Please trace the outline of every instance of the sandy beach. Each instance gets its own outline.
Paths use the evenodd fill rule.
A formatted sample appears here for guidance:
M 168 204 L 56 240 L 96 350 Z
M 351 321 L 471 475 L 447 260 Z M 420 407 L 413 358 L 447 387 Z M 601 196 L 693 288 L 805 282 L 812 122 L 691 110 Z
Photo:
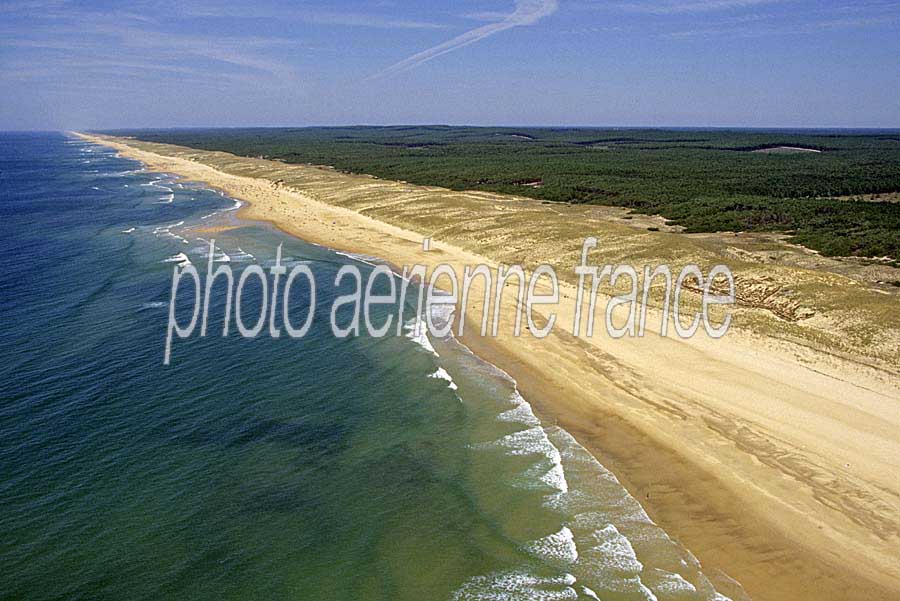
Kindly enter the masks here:
M 495 339 L 476 335 L 481 315 L 470 312 L 464 342 L 480 356 L 510 373 L 546 421 L 561 424 L 618 476 L 658 524 L 695 554 L 724 594 L 761 600 L 886 599 L 900 594 L 900 294 L 875 288 L 869 271 L 761 236 L 721 235 L 694 236 L 635 227 L 615 212 L 477 192 L 458 192 L 341 173 L 323 167 L 296 165 L 120 138 L 83 135 L 155 170 L 177 174 L 248 202 L 240 216 L 268 222 L 293 235 L 331 248 L 381 257 L 397 266 L 448 263 L 461 275 L 464 265 L 552 264 L 562 279 L 557 324 L 549 338 L 513 337 L 509 326 Z M 733 328 L 719 341 L 701 334 L 688 340 L 655 334 L 662 314 L 651 310 L 645 338 L 610 339 L 601 328 L 593 338 L 575 337 L 572 331 L 577 280 L 572 271 L 587 235 L 601 241 L 591 257 L 593 263 L 668 264 L 730 265 L 739 283 Z M 500 324 L 512 324 L 515 307 L 505 302 Z M 432 250 L 423 253 L 422 238 L 432 238 Z

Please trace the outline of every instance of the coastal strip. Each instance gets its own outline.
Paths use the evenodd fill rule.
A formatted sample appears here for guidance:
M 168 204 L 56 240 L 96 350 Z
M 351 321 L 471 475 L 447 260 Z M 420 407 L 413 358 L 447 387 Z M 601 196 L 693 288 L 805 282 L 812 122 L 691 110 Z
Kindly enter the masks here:
M 559 326 L 548 339 L 466 336 L 462 340 L 478 355 L 512 375 L 545 421 L 556 421 L 616 474 L 657 523 L 695 554 L 712 577 L 717 570 L 740 582 L 754 599 L 886 599 L 900 594 L 900 481 L 900 383 L 889 350 L 892 338 L 863 355 L 832 343 L 825 332 L 818 348 L 807 335 L 815 327 L 794 325 L 768 306 L 746 306 L 739 329 L 721 340 L 698 338 L 686 340 L 650 335 L 640 339 L 576 338 L 568 329 L 574 309 L 571 303 L 559 309 Z M 249 203 L 240 213 L 245 218 L 270 222 L 293 236 L 340 250 L 382 257 L 396 265 L 449 263 L 461 274 L 463 266 L 520 262 L 532 267 L 538 259 L 570 270 L 584 235 L 596 234 L 609 245 L 603 260 L 632 257 L 648 261 L 691 252 L 704 264 L 716 259 L 716 249 L 670 233 L 632 235 L 623 225 L 602 222 L 574 223 L 564 210 L 498 195 L 458 192 L 339 173 L 318 167 L 295 165 L 119 138 L 83 136 L 87 140 L 109 146 L 152 169 L 199 181 Z M 827 273 L 830 284 L 821 294 L 842 294 L 861 303 L 860 315 L 879 314 L 881 299 L 860 296 L 851 284 Z M 766 335 L 773 327 L 796 332 L 797 341 Z M 826 302 L 808 301 L 827 324 Z M 562 297 L 575 298 L 573 282 L 562 282 Z M 811 278 L 817 274 L 783 271 L 779 277 Z M 432 238 L 432 251 L 422 252 L 422 237 Z M 504 307 L 503 323 L 510 323 L 512 307 Z M 893 336 L 892 323 L 885 317 L 884 328 Z M 479 315 L 471 314 L 470 333 Z

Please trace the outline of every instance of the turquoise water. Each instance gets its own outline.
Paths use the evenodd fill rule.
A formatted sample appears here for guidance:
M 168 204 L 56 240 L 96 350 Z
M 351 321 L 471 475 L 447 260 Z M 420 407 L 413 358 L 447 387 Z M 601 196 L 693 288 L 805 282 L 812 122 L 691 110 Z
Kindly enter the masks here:
M 236 201 L 174 176 L 150 172 L 106 149 L 58 134 L 3 135 L 0 144 L 0 250 L 2 254 L 0 338 L 0 597 L 11 599 L 418 599 L 719 599 L 694 559 L 656 527 L 615 478 L 559 428 L 542 426 L 506 375 L 476 358 L 453 340 L 430 340 L 410 330 L 398 337 L 334 339 L 326 317 L 337 292 L 331 284 L 340 265 L 359 261 L 235 218 Z M 209 235 L 202 230 L 215 226 L 236 226 L 216 234 L 216 260 L 238 270 L 253 263 L 270 266 L 281 243 L 286 263 L 308 262 L 320 282 L 312 331 L 303 339 L 220 337 L 215 317 L 209 337 L 175 341 L 171 366 L 162 363 L 172 266 L 186 258 L 203 269 Z M 223 310 L 220 299 L 212 304 L 214 317 Z

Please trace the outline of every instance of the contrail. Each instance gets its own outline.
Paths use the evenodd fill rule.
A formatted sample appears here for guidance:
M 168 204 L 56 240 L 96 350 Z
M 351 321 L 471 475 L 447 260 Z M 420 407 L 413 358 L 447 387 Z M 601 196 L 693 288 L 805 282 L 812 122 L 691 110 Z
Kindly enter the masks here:
M 557 0 L 516 0 L 516 10 L 501 21 L 482 26 L 464 33 L 448 41 L 413 55 L 365 79 L 371 80 L 411 69 L 440 56 L 472 44 L 494 34 L 519 26 L 531 25 L 541 19 L 554 13 L 558 7 Z

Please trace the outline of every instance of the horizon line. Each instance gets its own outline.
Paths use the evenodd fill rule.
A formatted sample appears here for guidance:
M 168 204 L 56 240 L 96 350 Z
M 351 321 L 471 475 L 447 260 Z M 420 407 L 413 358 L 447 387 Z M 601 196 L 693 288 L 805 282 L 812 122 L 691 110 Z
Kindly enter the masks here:
M 700 131 L 704 130 L 811 131 L 900 131 L 900 126 L 827 126 L 765 125 L 647 125 L 579 124 L 575 125 L 553 124 L 530 125 L 520 124 L 496 124 L 490 125 L 478 124 L 416 123 L 399 122 L 388 124 L 353 123 L 342 124 L 276 125 L 201 125 L 179 126 L 150 126 L 63 128 L 0 129 L 0 133 L 56 133 L 79 132 L 139 131 L 155 130 L 164 131 L 206 129 L 204 130 L 267 129 L 326 129 L 359 128 L 385 129 L 403 127 L 477 128 L 486 129 L 592 129 L 691 130 Z

